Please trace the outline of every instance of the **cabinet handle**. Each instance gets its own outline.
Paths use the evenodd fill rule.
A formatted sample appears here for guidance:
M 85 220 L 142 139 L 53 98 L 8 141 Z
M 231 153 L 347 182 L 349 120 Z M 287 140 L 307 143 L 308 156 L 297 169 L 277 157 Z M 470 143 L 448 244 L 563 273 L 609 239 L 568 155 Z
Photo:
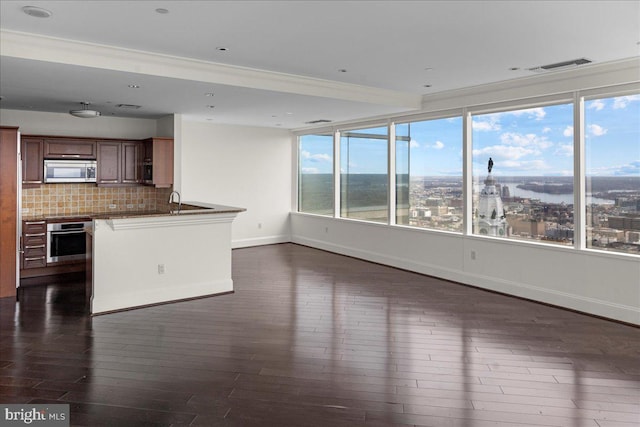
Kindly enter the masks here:
M 36 257 L 30 258 L 26 257 L 25 256 L 24 261 L 28 261 L 41 260 L 45 258 L 43 257 Z
M 25 224 L 28 225 L 41 224 L 45 224 L 45 223 L 44 219 L 43 221 L 26 221 Z
M 47 245 L 43 244 L 42 245 L 30 246 L 25 246 L 25 250 L 30 249 L 43 248 Z
M 60 156 L 63 157 L 72 157 L 76 158 L 81 156 L 78 154 L 68 155 L 70 154 L 64 154 Z
M 35 237 L 44 236 L 47 234 L 45 233 L 38 233 L 36 234 L 25 234 L 25 237 Z

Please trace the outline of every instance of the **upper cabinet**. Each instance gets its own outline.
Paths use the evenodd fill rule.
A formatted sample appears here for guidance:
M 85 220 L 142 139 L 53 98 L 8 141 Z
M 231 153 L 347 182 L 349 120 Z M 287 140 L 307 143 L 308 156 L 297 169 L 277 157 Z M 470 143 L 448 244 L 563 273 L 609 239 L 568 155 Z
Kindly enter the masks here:
M 96 183 L 99 185 L 121 185 L 138 184 L 142 183 L 142 155 L 144 148 L 144 143 L 139 141 L 97 141 L 97 176 Z
M 37 186 L 43 183 L 43 145 L 44 141 L 43 138 L 22 137 L 21 142 L 22 181 L 23 187 Z
M 150 138 L 143 140 L 96 139 L 92 138 L 31 135 L 23 135 L 21 139 L 22 167 L 22 179 L 23 187 L 33 187 L 43 184 L 44 159 L 85 160 L 97 160 L 96 185 L 103 186 L 152 185 L 159 188 L 167 188 L 173 186 L 173 138 Z
M 96 153 L 96 144 L 95 140 L 59 138 L 44 138 L 44 158 L 49 159 L 86 159 L 95 160 L 97 156 Z
M 149 138 L 144 141 L 144 157 L 143 161 L 144 179 L 144 183 L 148 185 L 153 185 L 158 188 L 167 188 L 173 186 L 173 167 L 174 163 L 173 148 L 173 138 Z

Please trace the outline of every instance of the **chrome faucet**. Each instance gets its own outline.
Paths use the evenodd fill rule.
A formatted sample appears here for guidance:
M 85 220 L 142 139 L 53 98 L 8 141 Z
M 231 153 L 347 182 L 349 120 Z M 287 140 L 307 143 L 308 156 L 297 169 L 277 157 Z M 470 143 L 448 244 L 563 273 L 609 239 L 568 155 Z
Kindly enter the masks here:
M 169 204 L 174 203 L 175 203 L 173 199 L 175 194 L 176 196 L 177 194 L 178 202 L 178 208 L 177 212 L 179 215 L 181 208 L 181 197 L 179 192 L 174 190 L 170 194 L 168 202 Z M 170 212 L 172 212 L 171 209 Z

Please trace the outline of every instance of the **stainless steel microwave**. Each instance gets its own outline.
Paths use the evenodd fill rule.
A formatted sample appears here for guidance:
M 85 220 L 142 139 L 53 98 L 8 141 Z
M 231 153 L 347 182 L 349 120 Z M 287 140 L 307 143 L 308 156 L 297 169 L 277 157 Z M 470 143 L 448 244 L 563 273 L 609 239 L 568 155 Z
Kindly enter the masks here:
M 77 183 L 96 182 L 96 172 L 97 162 L 94 160 L 44 160 L 44 183 Z

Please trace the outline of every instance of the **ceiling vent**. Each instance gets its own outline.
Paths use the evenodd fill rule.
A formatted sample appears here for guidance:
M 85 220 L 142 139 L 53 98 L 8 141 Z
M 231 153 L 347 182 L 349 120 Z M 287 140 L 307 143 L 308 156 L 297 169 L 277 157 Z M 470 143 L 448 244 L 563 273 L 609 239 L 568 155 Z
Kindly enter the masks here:
M 592 63 L 592 61 L 588 59 L 584 58 L 574 59 L 575 60 L 566 61 L 545 65 L 530 68 L 527 70 L 540 73 L 550 71 L 555 71 L 574 67 L 587 64 Z
M 332 122 L 332 120 L 324 119 L 317 119 L 319 120 L 314 120 L 305 122 L 305 124 L 313 124 L 328 123 Z
M 138 109 L 142 107 L 138 105 L 128 104 L 117 104 L 116 107 L 126 109 Z

